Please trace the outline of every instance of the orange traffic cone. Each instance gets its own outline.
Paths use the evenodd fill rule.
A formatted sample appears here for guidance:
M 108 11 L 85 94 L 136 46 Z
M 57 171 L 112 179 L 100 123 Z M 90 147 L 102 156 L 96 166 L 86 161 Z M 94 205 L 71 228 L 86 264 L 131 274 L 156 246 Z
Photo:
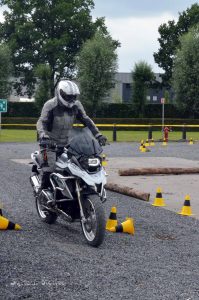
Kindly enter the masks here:
M 118 222 L 117 220 L 117 216 L 116 214 L 117 210 L 116 207 L 112 207 L 111 210 L 111 214 L 110 212 L 109 219 L 107 221 L 106 226 L 106 230 L 109 230 L 109 232 L 111 228 L 117 226 Z
M 190 197 L 191 196 L 187 195 L 186 194 L 184 204 L 180 213 L 179 214 L 186 216 L 191 216 L 193 215 L 192 212 L 190 201 Z

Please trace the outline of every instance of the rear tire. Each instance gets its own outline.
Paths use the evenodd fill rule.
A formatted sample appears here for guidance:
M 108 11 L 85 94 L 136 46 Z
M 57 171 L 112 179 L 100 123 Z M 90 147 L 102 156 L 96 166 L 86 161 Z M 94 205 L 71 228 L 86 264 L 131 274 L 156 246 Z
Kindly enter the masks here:
M 48 224 L 54 224 L 57 218 L 58 217 L 56 213 L 50 211 L 45 208 L 44 209 L 44 205 L 46 206 L 47 201 L 44 195 L 42 194 L 40 194 L 36 199 L 36 208 L 39 216 L 42 221 Z
M 84 223 L 81 219 L 82 230 L 88 244 L 92 246 L 97 247 L 102 244 L 103 241 L 105 236 L 105 213 L 103 205 L 100 199 L 97 195 L 93 194 L 94 195 L 90 195 L 85 199 L 84 199 L 82 204 L 83 206 L 85 216 L 87 220 Z

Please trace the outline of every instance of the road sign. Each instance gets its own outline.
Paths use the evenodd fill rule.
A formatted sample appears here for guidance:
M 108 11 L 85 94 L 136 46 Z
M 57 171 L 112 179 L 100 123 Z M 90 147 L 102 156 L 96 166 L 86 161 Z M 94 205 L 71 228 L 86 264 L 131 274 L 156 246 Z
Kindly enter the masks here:
M 165 98 L 161 98 L 161 104 L 164 104 L 165 102 Z
M 0 112 L 7 112 L 7 100 L 5 99 L 0 99 Z

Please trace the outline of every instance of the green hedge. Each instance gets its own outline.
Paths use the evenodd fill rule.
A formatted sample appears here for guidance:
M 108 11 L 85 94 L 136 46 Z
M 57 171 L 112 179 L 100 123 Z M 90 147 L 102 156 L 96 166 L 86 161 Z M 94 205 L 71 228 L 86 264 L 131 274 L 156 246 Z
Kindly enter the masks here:
M 86 111 L 91 118 L 95 119 L 97 123 L 118 123 L 135 124 L 133 123 L 142 124 L 150 124 L 148 123 L 156 124 L 160 122 L 162 115 L 162 104 L 150 104 L 146 105 L 145 110 L 145 118 L 141 119 L 137 118 L 131 104 L 104 104 L 102 108 L 96 114 L 97 118 L 93 118 L 92 112 Z M 16 103 L 8 102 L 8 113 L 2 113 L 2 118 L 3 122 L 10 123 L 35 123 L 39 116 L 40 112 L 34 103 Z M 174 124 L 181 124 L 185 123 L 196 124 L 198 123 L 198 119 L 191 120 L 187 118 L 187 116 L 180 113 L 173 104 L 165 104 L 165 112 L 166 122 Z M 14 118 L 16 119 L 9 119 Z
M 25 102 L 21 103 L 15 102 L 9 102 L 8 105 L 8 111 L 7 113 L 3 113 L 2 116 L 9 117 L 38 117 L 40 113 L 38 109 L 35 104 L 36 103 L 29 102 L 31 103 Z
M 132 104 L 117 104 L 111 103 L 113 104 L 104 104 L 99 110 L 96 115 L 97 117 L 102 118 L 136 118 L 135 112 L 132 107 Z M 36 107 L 35 103 L 20 103 L 8 102 L 8 112 L 1 115 L 8 117 L 35 117 L 37 118 L 40 114 L 40 110 Z M 161 118 L 162 112 L 162 104 L 150 104 L 145 106 L 145 117 L 150 118 Z M 176 108 L 173 104 L 165 104 L 165 116 L 168 118 L 175 118 L 184 117 Z M 92 111 L 86 110 L 89 116 L 93 117 Z
M 104 105 L 97 113 L 97 117 L 102 118 L 110 117 L 111 118 L 137 118 L 137 117 L 134 110 L 133 109 L 132 104 L 104 104 Z M 145 107 L 145 118 L 161 118 L 162 116 L 162 104 L 147 104 Z M 168 118 L 185 118 L 187 114 L 183 114 L 172 104 L 165 104 L 165 116 Z M 92 117 L 92 112 L 88 112 Z

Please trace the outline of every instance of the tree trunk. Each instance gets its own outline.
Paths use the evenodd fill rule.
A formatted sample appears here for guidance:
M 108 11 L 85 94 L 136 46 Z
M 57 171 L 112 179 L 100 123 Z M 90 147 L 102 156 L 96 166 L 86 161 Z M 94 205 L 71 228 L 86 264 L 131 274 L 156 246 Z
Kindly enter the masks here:
M 167 174 L 173 175 L 188 174 L 198 174 L 199 172 L 199 168 L 142 168 L 136 169 L 130 168 L 132 169 L 119 169 L 119 171 L 118 172 L 120 176 L 127 176 L 146 175 L 150 175 Z

